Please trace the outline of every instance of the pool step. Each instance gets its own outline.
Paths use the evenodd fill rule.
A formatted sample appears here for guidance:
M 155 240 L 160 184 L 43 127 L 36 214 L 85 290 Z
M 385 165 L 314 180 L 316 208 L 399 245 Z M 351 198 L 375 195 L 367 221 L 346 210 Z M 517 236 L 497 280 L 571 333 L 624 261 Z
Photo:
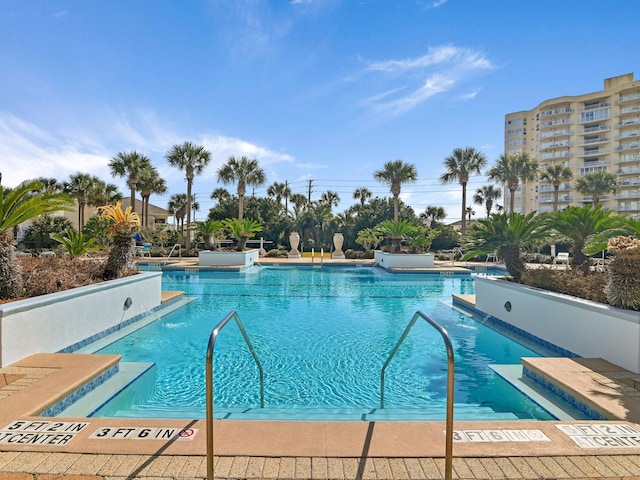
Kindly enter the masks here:
M 417 409 L 407 408 L 335 408 L 319 406 L 292 408 L 285 407 L 245 408 L 225 408 L 221 407 L 214 410 L 215 419 L 248 420 L 310 421 L 442 421 L 446 418 L 442 407 L 429 407 Z M 199 419 L 204 418 L 204 410 L 191 407 L 174 407 L 170 409 L 150 408 L 142 408 L 118 410 L 117 416 L 131 418 L 188 418 Z M 457 405 L 454 408 L 454 419 L 458 421 L 467 420 L 518 420 L 518 416 L 512 413 L 502 412 L 497 412 L 490 408 L 481 406 Z

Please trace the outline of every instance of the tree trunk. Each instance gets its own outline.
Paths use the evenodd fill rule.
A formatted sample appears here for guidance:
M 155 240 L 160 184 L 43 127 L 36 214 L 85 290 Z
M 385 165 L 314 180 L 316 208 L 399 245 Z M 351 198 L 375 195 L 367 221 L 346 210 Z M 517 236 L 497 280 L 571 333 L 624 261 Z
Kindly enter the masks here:
M 244 250 L 248 237 L 244 236 L 241 236 L 238 240 L 238 244 L 236 250 L 240 252 L 241 252 Z
M 520 283 L 523 274 L 525 270 L 525 265 L 520 256 L 520 249 L 518 245 L 508 245 L 499 249 L 499 256 L 504 260 L 506 268 L 509 273 L 517 283 Z
M 133 243 L 130 235 L 117 235 L 114 239 L 114 243 L 109 253 L 109 256 L 105 265 L 104 271 L 102 276 L 104 280 L 111 280 L 119 277 L 131 259 L 132 253 L 132 247 Z
M 19 296 L 22 290 L 22 282 L 21 267 L 14 254 L 14 241 L 11 231 L 0 232 L 0 299 L 11 299 Z

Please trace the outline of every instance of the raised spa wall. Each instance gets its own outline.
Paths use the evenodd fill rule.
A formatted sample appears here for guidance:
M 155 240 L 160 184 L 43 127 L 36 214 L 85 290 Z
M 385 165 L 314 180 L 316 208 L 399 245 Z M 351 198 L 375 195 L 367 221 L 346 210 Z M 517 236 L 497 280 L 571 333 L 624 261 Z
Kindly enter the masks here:
M 102 334 L 107 333 L 143 316 L 161 305 L 162 293 L 162 272 L 147 272 L 128 277 L 0 305 L 0 367 L 4 367 L 35 353 L 53 353 L 63 351 L 73 351 L 74 347 L 79 348 Z

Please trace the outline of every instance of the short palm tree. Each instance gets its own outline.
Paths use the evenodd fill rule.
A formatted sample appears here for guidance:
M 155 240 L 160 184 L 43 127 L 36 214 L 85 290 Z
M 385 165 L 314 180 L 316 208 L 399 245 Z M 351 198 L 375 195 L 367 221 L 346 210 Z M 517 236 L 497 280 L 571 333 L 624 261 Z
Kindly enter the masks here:
M 408 164 L 400 160 L 386 162 L 381 170 L 374 172 L 374 178 L 380 182 L 387 183 L 390 187 L 390 191 L 393 195 L 394 215 L 394 221 L 398 221 L 399 215 L 399 196 L 401 192 L 401 186 L 405 183 L 415 183 L 417 180 L 417 170 L 413 164 Z
M 259 165 L 257 159 L 250 159 L 244 156 L 238 160 L 232 155 L 223 166 L 218 169 L 217 176 L 218 180 L 225 184 L 237 183 L 238 207 L 238 219 L 242 221 L 244 210 L 244 198 L 247 186 L 260 186 L 264 184 L 266 180 L 266 175 L 263 169 Z
M 447 171 L 440 176 L 440 180 L 444 185 L 456 181 L 461 185 L 462 189 L 461 231 L 462 236 L 466 234 L 466 211 L 467 205 L 466 194 L 466 190 L 470 175 L 475 174 L 480 174 L 487 162 L 487 158 L 484 154 L 472 147 L 456 148 L 451 155 L 445 158 L 444 163 Z
M 214 246 L 214 239 L 219 246 L 219 239 L 217 238 L 224 230 L 224 226 L 222 222 L 217 220 L 209 220 L 201 222 L 196 222 L 194 230 L 202 235 L 204 240 L 205 249 L 212 250 Z
M 503 259 L 508 272 L 516 282 L 520 282 L 526 268 L 521 256 L 521 250 L 526 247 L 546 238 L 548 229 L 543 217 L 537 216 L 535 210 L 525 215 L 514 212 L 492 214 L 487 220 L 478 220 L 478 223 L 471 227 L 465 249 L 469 251 L 460 260 L 468 260 L 473 257 L 486 255 L 497 252 L 499 258 Z
M 90 251 L 95 243 L 95 238 L 86 238 L 82 232 L 77 232 L 72 229 L 68 229 L 64 235 L 61 233 L 55 233 L 51 234 L 51 238 L 61 244 L 67 254 L 68 253 L 73 258 L 79 257 Z
M 386 220 L 377 225 L 375 229 L 387 239 L 391 241 L 392 251 L 394 253 L 400 252 L 401 248 L 401 244 L 404 239 L 415 231 L 417 227 L 407 220 L 400 220 L 396 221 Z
M 84 227 L 85 221 L 84 215 L 86 205 L 91 202 L 92 197 L 97 185 L 101 180 L 95 176 L 79 172 L 71 175 L 69 181 L 64 183 L 63 187 L 63 191 L 72 197 L 76 199 L 78 206 L 78 227 L 80 230 Z
M 446 212 L 443 207 L 433 206 L 427 206 L 424 212 L 420 213 L 419 218 L 424 221 L 428 221 L 430 223 L 426 226 L 434 227 L 437 223 L 446 218 Z
M 229 232 L 238 242 L 236 249 L 238 251 L 243 251 L 248 239 L 254 237 L 256 233 L 262 231 L 262 226 L 256 221 L 248 218 L 246 219 L 240 219 L 230 218 L 222 221 L 222 223 Z
M 553 211 L 555 212 L 558 210 L 559 188 L 562 183 L 568 181 L 573 177 L 573 173 L 571 169 L 561 164 L 555 164 L 547 167 L 540 175 L 539 179 L 550 183 L 554 189 L 554 196 Z
M 362 187 L 356 189 L 353 194 L 353 198 L 360 201 L 361 208 L 362 206 L 363 208 L 365 204 L 368 199 L 372 197 L 372 192 L 368 189 L 366 187 Z
M 185 171 L 185 177 L 187 181 L 187 208 L 186 213 L 187 221 L 187 225 L 191 224 L 192 199 L 192 189 L 193 181 L 196 175 L 200 174 L 209 163 L 211 158 L 211 153 L 203 146 L 197 145 L 187 141 L 180 145 L 174 145 L 166 155 L 167 162 L 172 166 Z M 190 235 L 187 235 L 185 245 L 188 251 L 190 248 Z
M 486 210 L 487 218 L 489 218 L 495 201 L 500 198 L 502 194 L 501 190 L 492 185 L 485 185 L 476 191 L 473 198 L 474 203 L 478 205 L 484 205 Z
M 510 191 L 510 212 L 514 212 L 515 202 L 515 193 L 519 185 L 520 181 L 526 182 L 536 180 L 538 173 L 538 162 L 534 159 L 532 159 L 525 153 L 510 155 L 501 155 L 495 165 L 488 170 L 487 174 L 489 179 L 502 184 Z
M 106 262 L 102 276 L 104 280 L 114 279 L 119 277 L 126 267 L 131 257 L 133 245 L 132 236 L 140 227 L 139 216 L 133 210 L 131 206 L 127 207 L 124 212 L 119 201 L 114 205 L 108 205 L 101 208 L 101 217 L 113 221 L 113 225 L 109 229 L 113 236 L 113 243 L 110 249 L 108 258 Z
M 615 174 L 601 170 L 594 172 L 585 174 L 577 179 L 575 184 L 577 191 L 584 195 L 591 197 L 593 206 L 598 206 L 601 197 L 609 193 L 617 193 L 619 186 L 618 176 Z
M 24 182 L 14 189 L 6 189 L 0 183 L 0 299 L 7 299 L 14 298 L 20 294 L 22 289 L 22 281 L 20 267 L 14 254 L 15 242 L 12 231 L 22 223 L 39 216 L 56 212 L 71 210 L 73 200 L 65 194 L 59 193 L 52 193 L 43 191 L 43 185 L 36 181 L 32 182 Z
M 612 215 L 612 211 L 604 209 L 599 206 L 586 205 L 581 207 L 571 206 L 556 212 L 549 218 L 549 226 L 572 242 L 569 250 L 571 254 L 571 266 L 579 269 L 586 273 L 590 272 L 589 255 L 594 254 L 602 249 L 601 235 L 607 236 L 607 231 L 612 231 L 610 236 L 614 236 L 612 230 L 621 226 L 621 219 Z M 593 249 L 587 248 L 593 244 Z
M 138 183 L 139 179 L 147 169 L 151 168 L 151 163 L 148 157 L 136 151 L 129 152 L 120 152 L 108 162 L 113 177 L 126 177 L 126 181 L 130 191 L 130 205 L 135 213 L 135 194 L 138 188 Z

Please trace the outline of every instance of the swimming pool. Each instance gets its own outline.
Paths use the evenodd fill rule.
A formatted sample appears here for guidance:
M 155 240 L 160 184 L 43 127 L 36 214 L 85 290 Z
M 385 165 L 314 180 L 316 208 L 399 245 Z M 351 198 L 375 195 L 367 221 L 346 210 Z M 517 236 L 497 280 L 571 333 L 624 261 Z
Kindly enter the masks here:
M 124 417 L 205 418 L 205 347 L 212 329 L 229 311 L 237 310 L 265 370 L 265 409 L 260 409 L 258 371 L 237 327 L 231 324 L 219 335 L 214 362 L 215 418 L 291 418 L 311 419 L 345 415 L 378 414 L 380 419 L 444 419 L 446 402 L 446 351 L 440 335 L 425 322 L 418 322 L 386 371 L 385 409 L 380 411 L 380 369 L 414 313 L 419 309 L 441 324 L 452 338 L 456 363 L 455 400 L 456 419 L 552 419 L 551 415 L 495 373 L 490 364 L 519 364 L 519 358 L 540 355 L 449 306 L 452 293 L 473 293 L 473 277 L 468 274 L 394 274 L 378 268 L 254 267 L 242 272 L 164 272 L 163 290 L 181 290 L 196 300 L 103 349 L 99 353 L 120 353 L 124 362 L 152 362 L 156 365 L 142 380 L 146 387 L 134 386 L 96 412 L 93 416 Z

